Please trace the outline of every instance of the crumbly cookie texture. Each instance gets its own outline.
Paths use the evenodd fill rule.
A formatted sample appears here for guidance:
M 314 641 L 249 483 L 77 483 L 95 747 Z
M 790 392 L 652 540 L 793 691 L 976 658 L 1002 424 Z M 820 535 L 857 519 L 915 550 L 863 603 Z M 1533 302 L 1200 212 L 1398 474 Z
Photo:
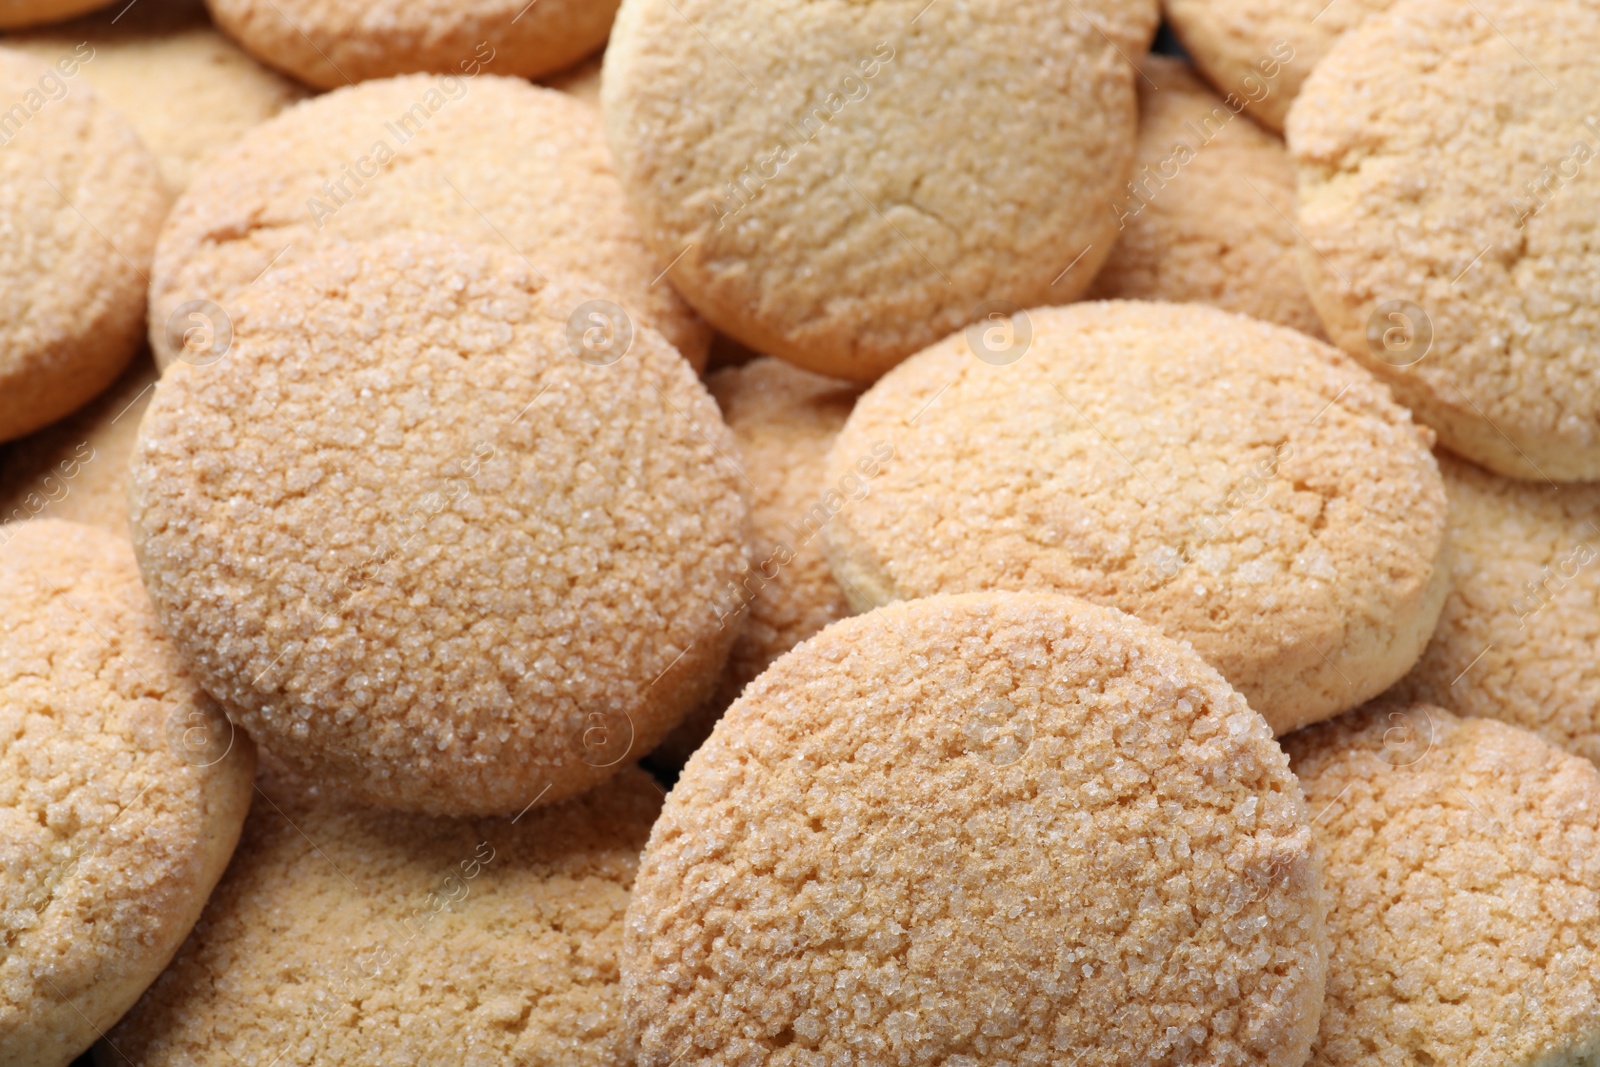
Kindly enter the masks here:
M 1450 534 L 1454 555 L 1451 592 L 1427 652 L 1394 691 L 1394 696 L 1440 705 L 1462 715 L 1493 718 L 1532 730 L 1549 742 L 1600 764 L 1600 610 L 1600 485 L 1557 486 L 1508 480 L 1441 452 L 1439 457 L 1451 507 Z
M 1393 0 L 1252 0 L 1163 0 L 1164 14 L 1196 64 L 1219 93 L 1233 97 L 1252 117 L 1271 129 L 1282 132 L 1289 109 L 1309 73 L 1342 35 L 1392 4 Z
M 84 85 L 70 85 L 72 77 L 82 77 L 82 59 L 70 53 L 52 64 L 0 46 L 0 231 L 6 236 L 0 242 L 0 441 L 21 437 L 72 412 L 111 384 L 135 352 L 141 330 L 146 276 L 167 202 L 155 162 L 126 121 Z
M 71 416 L 0 449 L 0 525 L 44 517 L 89 524 L 127 538 L 129 467 L 143 411 L 152 395 L 157 373 L 148 353 L 141 353 L 109 390 Z M 5 530 L 0 526 L 0 542 L 5 541 Z
M 844 506 L 824 531 L 831 567 L 856 610 L 936 593 L 1007 589 L 1066 592 L 1133 613 L 1193 647 L 1228 678 L 1280 734 L 1365 702 L 1403 676 L 1426 646 L 1447 590 L 1445 491 L 1429 447 L 1431 439 L 1378 381 L 1335 349 L 1292 330 L 1197 305 L 1113 302 L 1033 310 L 1005 325 L 1019 350 L 1000 350 L 1010 365 L 991 365 L 987 331 L 957 334 L 896 368 L 862 397 L 830 452 L 830 483 L 875 446 L 893 451 L 867 497 Z
M 657 749 L 654 757 L 668 765 L 680 766 L 708 735 L 723 711 L 773 660 L 825 626 L 850 614 L 847 601 L 832 576 L 822 546 L 821 529 L 839 503 L 870 490 L 871 476 L 859 469 L 839 487 L 824 482 L 826 454 L 859 395 L 859 387 L 813 374 L 765 356 L 743 366 L 724 369 L 706 382 L 739 446 L 751 494 L 752 570 L 723 594 L 719 609 L 728 625 L 743 625 L 715 691 Z M 866 456 L 867 471 L 876 466 L 872 456 Z
M 131 1061 L 143 1067 L 189 1067 L 224 1055 L 242 1062 L 364 1067 L 377 1062 L 538 1064 L 542 1067 L 627 1067 L 632 1061 L 622 1010 L 617 959 L 628 895 L 662 793 L 646 774 L 630 767 L 605 788 L 519 819 L 438 819 L 350 806 L 289 775 L 265 774 L 238 855 L 173 964 L 113 1032 L 96 1051 L 99 1067 Z
M 334 89 L 358 82 L 420 72 L 450 75 L 487 68 L 500 75 L 531 78 L 562 70 L 604 44 L 617 8 L 617 0 L 475 0 L 470 5 L 448 0 L 206 0 L 217 25 L 263 61 L 318 89 Z
M 1579 1067 L 1600 1057 L 1600 777 L 1592 764 L 1552 747 L 1527 731 L 1488 719 L 1462 719 L 1425 704 L 1383 703 L 1284 739 L 1324 850 L 1330 942 L 1326 1001 L 1313 1060 L 1337 1067 L 1410 1067 L 1415 1064 L 1537 1064 L 1541 1067 Z
M 519 257 L 493 249 L 412 235 L 333 248 L 259 286 L 238 305 L 232 351 L 213 365 L 176 364 L 160 383 L 139 431 L 130 501 L 134 540 L 154 605 L 202 681 L 266 747 L 301 771 L 364 801 L 439 814 L 502 814 L 583 792 L 652 748 L 713 686 L 736 632 L 719 624 L 713 598 L 743 572 L 747 518 L 736 445 L 692 370 L 656 332 L 639 325 L 625 356 L 601 366 L 575 355 L 572 314 L 594 295 L 580 286 L 546 282 Z
M 823 374 L 864 382 L 984 312 L 980 305 L 999 299 L 1023 306 L 1071 301 L 1085 290 L 1115 239 L 1116 225 L 1107 208 L 1129 173 L 1136 139 L 1135 59 L 1147 48 L 1159 14 L 1153 0 L 1091 0 L 1065 5 L 1043 0 L 980 0 L 943 9 L 920 0 L 793 0 L 755 5 L 712 0 L 626 0 L 606 52 L 601 94 L 607 132 L 621 178 L 651 244 L 682 293 L 718 328 L 755 349 Z
M 268 272 L 293 264 L 328 244 L 377 239 L 400 233 L 440 233 L 517 252 L 544 274 L 580 274 L 600 283 L 609 299 L 622 306 L 635 325 L 653 324 L 698 368 L 703 366 L 711 332 L 664 280 L 654 284 L 665 262 L 655 263 L 625 205 L 595 111 L 567 94 L 481 73 L 476 78 L 413 76 L 360 85 L 308 100 L 250 131 L 192 184 L 165 225 L 150 279 L 150 342 L 160 366 L 179 357 L 182 305 L 205 299 L 232 316 L 236 301 Z
M 640 1067 L 662 1067 L 690 1053 L 701 1064 L 838 1062 L 851 1053 L 881 1063 L 1073 1063 L 1093 1067 L 1169 1062 L 1302 1065 L 1321 1010 L 1326 952 L 1319 863 L 1300 792 L 1267 726 L 1219 676 L 1191 653 L 1129 616 L 1058 595 L 976 594 L 895 605 L 833 625 L 780 659 L 733 705 L 685 769 L 650 837 L 629 911 L 621 965 L 630 1021 L 641 1035 Z
M 1120 228 L 1114 249 L 1088 292 L 1093 299 L 1133 299 L 1205 303 L 1326 338 L 1301 281 L 1295 259 L 1294 176 L 1283 144 L 1216 95 L 1180 60 L 1151 54 L 1141 64 L 1139 150 L 1132 180 L 1111 204 Z
M 249 806 L 256 757 L 247 736 L 233 728 L 185 672 L 149 608 L 127 540 L 75 523 L 43 520 L 0 528 L 0 799 L 0 1047 L 8 1064 L 64 1067 L 127 1010 L 177 951 L 229 860 Z
M 1600 183 L 1591 172 L 1600 149 L 1600 119 L 1591 112 L 1600 90 L 1593 43 L 1600 38 L 1600 9 L 1585 0 L 1506 0 L 1442 5 L 1432 0 L 1403 0 L 1342 38 L 1309 78 L 1289 119 L 1288 136 L 1300 188 L 1301 266 L 1310 294 L 1333 340 L 1382 377 L 1451 450 L 1510 478 L 1571 481 L 1600 479 L 1600 262 L 1593 220 L 1600 215 Z

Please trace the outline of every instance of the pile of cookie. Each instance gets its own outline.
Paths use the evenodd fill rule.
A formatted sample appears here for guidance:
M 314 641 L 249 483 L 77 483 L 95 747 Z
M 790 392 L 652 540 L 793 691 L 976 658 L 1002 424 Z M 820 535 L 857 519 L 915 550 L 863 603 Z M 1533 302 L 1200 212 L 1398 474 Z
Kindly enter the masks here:
M 0 1065 L 387 1065 L 725 1067 L 1593 1064 L 1600 1058 L 1600 12 L 1590 0 L 579 0 L 268 0 L 0 0 Z

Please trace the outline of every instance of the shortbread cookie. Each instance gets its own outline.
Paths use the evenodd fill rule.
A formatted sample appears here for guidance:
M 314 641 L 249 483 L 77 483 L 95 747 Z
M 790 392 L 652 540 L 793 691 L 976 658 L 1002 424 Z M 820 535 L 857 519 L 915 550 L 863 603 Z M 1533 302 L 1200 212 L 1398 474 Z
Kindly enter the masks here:
M 98 1065 L 186 1067 L 224 1055 L 241 1063 L 365 1067 L 378 1063 L 531 1065 L 583 1067 L 629 1063 L 617 962 L 629 889 L 662 794 L 647 775 L 630 767 L 605 789 L 519 819 L 449 820 L 352 807 L 292 779 L 266 775 L 237 857 L 174 963 L 96 1052 Z
M 182 192 L 193 176 L 248 130 L 306 95 L 304 88 L 257 63 L 209 24 L 199 0 L 142 0 L 130 6 L 125 2 L 70 23 L 4 39 L 4 45 L 26 51 L 52 63 L 87 47 L 93 55 L 81 63 L 81 79 L 124 115 L 159 162 L 163 179 L 171 196 Z
M 1299 183 L 1301 228 L 1310 244 L 1299 255 L 1309 292 L 1332 339 L 1392 384 L 1397 398 L 1433 428 L 1451 450 L 1503 475 L 1534 480 L 1600 480 L 1600 246 L 1592 237 L 1600 210 L 1600 116 L 1600 70 L 1593 49 L 1600 36 L 1600 7 L 1587 0 L 1482 0 L 1461 4 L 1403 0 L 1343 38 L 1308 80 L 1287 128 Z
M 918 0 L 735 3 L 730 0 L 625 0 L 606 52 L 602 99 L 608 137 L 632 205 L 675 286 L 717 327 L 755 349 L 824 374 L 865 382 L 1003 300 L 1019 306 L 1070 301 L 1085 291 L 1116 237 L 1115 221 L 1106 209 L 1130 174 L 1136 138 L 1135 60 L 1147 49 L 1158 15 L 1155 0 L 981 0 L 945 8 Z
M 1391 0 L 1163 0 L 1164 13 L 1188 53 L 1217 90 L 1271 129 L 1282 131 L 1288 111 L 1308 74 L 1343 34 L 1392 4 Z
M 1330 941 L 1327 994 L 1313 1062 L 1330 1066 L 1486 1064 L 1580 1067 L 1600 1056 L 1600 913 L 1595 903 L 1600 896 L 1600 773 L 1588 762 L 1559 751 L 1525 730 L 1485 719 L 1461 719 L 1428 704 L 1382 703 L 1285 739 L 1324 853 Z
M 618 0 L 475 0 L 471 3 L 405 0 L 206 0 L 219 26 L 264 62 L 285 71 L 309 85 L 326 90 L 363 81 L 419 72 L 471 76 L 481 72 L 528 78 L 563 70 L 605 43 Z
M 542 84 L 569 94 L 595 107 L 599 107 L 601 70 L 603 55 L 597 54 L 568 69 L 539 79 Z
M 1129 612 L 1194 645 L 1280 734 L 1362 703 L 1404 676 L 1429 640 L 1448 588 L 1445 492 L 1425 432 L 1373 377 L 1332 348 L 1300 333 L 1197 305 L 1115 302 L 1040 309 L 954 336 L 909 360 L 862 397 L 829 456 L 830 483 L 881 441 L 893 456 L 865 499 L 845 506 L 824 531 L 831 566 L 855 609 L 940 593 L 1006 589 L 1067 592 Z
M 743 625 L 714 693 L 671 734 L 654 755 L 665 765 L 678 766 L 702 743 L 725 708 L 777 657 L 829 624 L 850 614 L 848 604 L 831 574 L 823 550 L 822 529 L 839 509 L 870 491 L 871 480 L 881 467 L 880 458 L 870 454 L 858 458 L 857 467 L 834 484 L 823 481 L 827 451 L 853 407 L 860 387 L 809 373 L 769 357 L 719 372 L 706 382 L 739 446 L 751 491 L 752 569 L 720 594 L 718 609 L 726 626 Z
M 292 264 L 328 243 L 382 238 L 400 232 L 436 232 L 517 252 L 540 272 L 590 276 L 636 325 L 654 325 L 695 365 L 702 368 L 710 332 L 663 279 L 627 211 L 594 110 L 560 92 L 487 75 L 472 79 L 416 76 L 366 84 L 307 101 L 252 130 L 190 186 L 163 231 L 151 280 L 150 339 L 159 366 L 177 358 L 183 306 L 206 300 L 231 317 L 235 301 L 267 271 Z
M 1440 462 L 1450 500 L 1454 584 L 1433 639 L 1420 661 L 1394 691 L 1397 696 L 1441 705 L 1460 714 L 1494 718 L 1532 730 L 1552 743 L 1600 764 L 1600 485 L 1553 486 L 1507 480 L 1442 453 Z
M 128 534 L 128 473 L 139 424 L 158 375 L 147 353 L 142 353 L 109 390 L 74 415 L 0 449 L 0 524 L 11 523 L 42 516 L 92 525 L 126 538 Z M 0 525 L 0 544 L 8 532 Z
M 151 611 L 127 540 L 79 524 L 44 520 L 0 528 L 0 767 L 0 1059 L 11 1066 L 64 1067 L 127 1010 L 177 951 L 229 860 L 250 803 L 255 750 L 188 677 Z
M 282 269 L 237 303 L 232 349 L 214 364 L 175 363 L 146 411 L 134 459 L 130 508 L 134 542 L 156 610 L 204 684 L 264 746 L 305 774 L 363 801 L 436 814 L 504 814 L 593 787 L 654 747 L 714 686 L 736 632 L 719 624 L 715 599 L 744 570 L 746 506 L 735 444 L 704 387 L 661 336 L 642 324 L 610 351 L 585 351 L 594 296 L 580 284 L 548 283 L 515 254 L 413 234 L 380 242 L 327 247 L 299 267 Z
M 0 441 L 20 437 L 65 416 L 111 384 L 135 352 L 141 331 L 146 275 L 167 202 L 155 162 L 126 121 L 84 86 L 67 86 L 82 75 L 83 59 L 71 53 L 49 65 L 29 55 L 0 47 L 0 100 L 16 102 L 0 114 L 0 285 Z
M 1181 60 L 1151 55 L 1141 65 L 1139 159 L 1130 187 L 1112 203 L 1120 230 L 1114 249 L 1088 294 L 1097 299 L 1136 299 L 1205 303 L 1323 337 L 1322 328 L 1299 277 L 1295 260 L 1294 179 L 1283 144 L 1212 93 Z
M 630 1021 L 641 1033 L 640 1067 L 663 1067 L 686 1056 L 707 1067 L 757 1062 L 841 1062 L 853 1049 L 871 1048 L 870 1062 L 1284 1065 L 1304 1064 L 1320 1013 L 1327 951 L 1318 860 L 1302 796 L 1267 726 L 1211 667 L 1136 619 L 1068 597 L 1043 594 L 978 594 L 895 605 L 835 624 L 779 660 L 736 701 L 685 769 L 649 839 L 629 911 L 621 965 Z
M 0 0 L 0 29 L 11 29 L 67 19 L 84 12 L 104 7 L 110 0 Z

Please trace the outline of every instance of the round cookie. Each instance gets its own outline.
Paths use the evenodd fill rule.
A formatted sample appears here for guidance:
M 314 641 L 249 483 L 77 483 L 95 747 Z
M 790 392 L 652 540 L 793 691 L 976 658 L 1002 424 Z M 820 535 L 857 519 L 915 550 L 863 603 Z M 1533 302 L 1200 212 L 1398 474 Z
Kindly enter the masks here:
M 1299 255 L 1308 290 L 1332 339 L 1392 385 L 1397 398 L 1434 429 L 1449 449 L 1503 475 L 1533 480 L 1600 480 L 1600 304 L 1593 298 L 1600 278 L 1600 249 L 1591 236 L 1600 208 L 1600 181 L 1592 180 L 1600 145 L 1600 120 L 1585 110 L 1600 98 L 1600 71 L 1592 47 L 1600 37 L 1600 9 L 1585 0 L 1488 0 L 1442 5 L 1432 0 L 1402 0 L 1342 38 L 1308 79 L 1288 123 L 1289 145 L 1298 174 L 1301 228 L 1308 242 Z
M 859 387 L 817 375 L 764 356 L 748 364 L 718 371 L 706 382 L 736 440 L 751 487 L 752 569 L 724 591 L 718 609 L 726 625 L 742 625 L 715 691 L 656 750 L 654 758 L 669 766 L 680 766 L 705 739 L 724 710 L 776 658 L 827 625 L 850 614 L 848 604 L 830 572 L 822 546 L 821 529 L 850 500 L 867 491 L 878 461 L 871 455 L 859 457 L 859 468 L 838 485 L 823 483 L 828 448 L 844 424 L 859 393 Z
M 81 61 L 81 78 L 119 109 L 158 160 L 165 186 L 173 197 L 182 192 L 193 176 L 248 130 L 306 95 L 304 88 L 262 67 L 209 24 L 202 4 L 188 0 L 142 0 L 131 6 L 117 5 L 74 22 L 4 39 L 5 45 L 53 62 L 86 47 L 91 57 Z
M 0 47 L 0 230 L 6 237 L 0 244 L 0 441 L 21 437 L 66 415 L 109 386 L 135 352 L 141 330 L 146 274 L 167 203 L 155 162 L 124 119 L 85 88 L 69 92 L 69 81 L 82 70 L 82 60 L 69 53 L 50 66 L 28 55 Z
M 1429 1064 L 1532 1064 L 1567 1067 L 1593 1063 L 1600 1046 L 1600 909 L 1600 773 L 1588 762 L 1561 752 L 1525 730 L 1485 719 L 1459 719 L 1436 706 L 1384 702 L 1285 739 L 1324 853 L 1331 951 L 1316 1061 L 1330 1067 Z
M 470 3 L 436 0 L 206 0 L 218 25 L 256 57 L 321 90 L 409 73 L 472 74 L 491 67 L 496 74 L 530 78 L 562 70 L 604 45 L 617 7 L 617 0 L 475 0 Z
M 43 516 L 95 526 L 124 538 L 128 536 L 128 472 L 139 424 L 158 375 L 147 353 L 140 354 L 110 389 L 74 415 L 0 449 L 0 525 Z
M 1134 299 L 1205 303 L 1321 337 L 1324 332 L 1297 273 L 1293 219 L 1295 207 L 1294 177 L 1283 145 L 1212 93 L 1183 61 L 1152 54 L 1142 63 L 1138 162 L 1130 187 L 1112 207 L 1121 229 L 1115 246 L 1087 295 L 1093 299 Z
M 1187 51 L 1210 82 L 1268 128 L 1282 132 L 1291 105 L 1309 73 L 1342 35 L 1392 4 L 1393 0 L 1208 0 L 1162 0 L 1165 16 Z
M 1428 642 L 1449 585 L 1443 554 L 1448 505 L 1426 431 L 1416 426 L 1383 385 L 1329 346 L 1291 330 L 1201 306 L 1114 302 L 1039 309 L 949 338 L 904 363 L 862 397 L 829 454 L 830 484 L 875 447 L 890 454 L 868 497 L 843 509 L 824 530 L 831 567 L 855 610 L 933 594 L 1001 589 L 1066 592 L 1132 613 L 1195 647 L 1280 734 L 1362 703 L 1404 676 Z
M 364 802 L 438 814 L 503 814 L 574 795 L 616 774 L 625 756 L 646 754 L 714 685 L 736 632 L 718 620 L 714 599 L 746 566 L 746 509 L 735 444 L 694 372 L 655 331 L 639 325 L 626 348 L 582 350 L 591 290 L 544 280 L 512 253 L 415 235 L 327 248 L 298 267 L 281 269 L 238 302 L 232 350 L 212 365 L 176 363 L 162 380 L 142 422 L 133 465 L 130 516 L 144 578 L 158 613 L 202 682 L 264 746 L 306 775 Z
M 868 383 L 905 357 L 983 314 L 990 301 L 1025 306 L 1073 300 L 1086 289 L 1116 237 L 1115 219 L 1105 210 L 1129 174 L 1136 139 L 1135 58 L 1147 49 L 1159 15 L 1154 0 L 1091 0 L 1065 5 L 1046 0 L 981 0 L 945 8 L 917 0 L 788 0 L 760 5 L 717 0 L 625 0 L 606 51 L 602 90 L 603 114 L 619 174 L 650 243 L 680 291 L 717 328 L 755 349 L 827 375 Z
M 106 6 L 109 0 L 0 0 L 0 29 L 11 29 L 66 19 L 82 13 Z
M 1600 646 L 1600 485 L 1552 486 L 1506 480 L 1444 453 L 1438 457 L 1451 503 L 1450 537 L 1454 554 L 1452 588 L 1432 640 L 1418 664 L 1394 690 L 1395 697 L 1440 705 L 1462 715 L 1493 718 L 1529 729 L 1553 744 L 1600 764 L 1600 671 L 1595 652 Z
M 511 79 L 484 75 L 474 78 L 416 76 L 369 83 L 306 101 L 252 130 L 196 179 L 175 207 L 161 237 L 150 285 L 150 342 L 163 369 L 177 357 L 185 318 L 178 309 L 202 300 L 220 307 L 219 321 L 233 315 L 233 304 L 270 269 L 290 265 L 329 243 L 372 240 L 404 232 L 434 232 L 517 251 L 543 273 L 584 275 L 601 284 L 637 325 L 654 325 L 697 367 L 703 367 L 710 332 L 659 275 L 664 264 L 654 262 L 624 204 L 595 111 L 566 94 Z
M 255 751 L 190 679 L 153 617 L 127 540 L 75 523 L 43 520 L 0 528 L 0 799 L 0 1045 L 6 1064 L 64 1067 L 129 1008 L 176 952 L 228 862 L 250 803 Z
M 605 789 L 519 819 L 435 819 L 350 807 L 291 777 L 263 775 L 263 796 L 252 809 L 239 853 L 176 960 L 95 1054 L 101 1067 L 124 1064 L 123 1056 L 142 1067 L 186 1067 L 225 1054 L 241 1063 L 365 1067 L 376 1063 L 593 1065 L 629 1063 L 617 965 L 626 902 L 661 794 L 646 774 L 630 767 Z
M 629 907 L 621 970 L 630 1020 L 641 1035 L 640 1067 L 663 1067 L 691 1051 L 696 1064 L 841 1062 L 848 1049 L 871 1049 L 870 1063 L 1071 1063 L 1089 1067 L 1169 1062 L 1298 1066 L 1306 1060 L 1321 1005 L 1327 951 L 1318 860 L 1300 791 L 1266 725 L 1219 676 L 1187 650 L 1129 616 L 1055 594 L 976 594 L 895 605 L 835 624 L 777 661 L 730 709 L 680 776 L 650 837 Z

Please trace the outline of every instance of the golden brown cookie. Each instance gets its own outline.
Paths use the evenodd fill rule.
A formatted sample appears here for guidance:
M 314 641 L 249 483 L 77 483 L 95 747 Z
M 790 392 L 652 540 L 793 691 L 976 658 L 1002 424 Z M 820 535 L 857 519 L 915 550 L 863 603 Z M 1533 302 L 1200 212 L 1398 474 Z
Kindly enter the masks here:
M 866 1062 L 1283 1065 L 1304 1064 L 1320 1011 L 1327 951 L 1318 860 L 1300 791 L 1266 724 L 1220 676 L 1187 650 L 1131 617 L 1064 596 L 978 593 L 894 605 L 832 625 L 782 658 L 746 690 L 687 765 L 650 836 L 629 908 L 621 965 L 630 1021 L 641 1035 L 640 1067 L 662 1067 L 691 1053 L 696 1064 L 840 1062 L 848 1050 L 870 1049 Z
M 361 801 L 435 814 L 504 814 L 571 796 L 601 782 L 650 749 L 712 690 L 736 632 L 718 620 L 714 598 L 744 570 L 746 509 L 735 444 L 706 389 L 660 335 L 639 323 L 609 349 L 584 347 L 607 303 L 579 284 L 549 283 L 512 253 L 412 234 L 374 243 L 329 246 L 297 267 L 281 269 L 238 302 L 232 350 L 211 365 L 176 363 L 160 383 L 139 431 L 130 508 L 135 546 L 156 610 L 202 681 L 266 747 L 304 773 Z
M 1590 763 L 1560 751 L 1527 731 L 1486 719 L 1461 719 L 1427 704 L 1381 703 L 1284 739 L 1323 850 L 1330 940 L 1326 999 L 1313 1060 L 1328 1067 L 1495 1064 L 1573 1067 L 1593 1063 L 1600 1047 L 1600 909 L 1600 775 Z
M 227 1055 L 242 1063 L 366 1067 L 376 1063 L 540 1065 L 546 1067 L 592 1067 L 629 1064 L 617 964 L 625 905 L 661 794 L 646 774 L 630 767 L 606 788 L 517 820 L 428 818 L 349 806 L 292 778 L 265 776 L 239 851 L 190 939 L 166 972 L 96 1051 L 98 1065 L 185 1067 Z
M 1136 139 L 1135 71 L 1130 61 L 1145 52 L 1159 16 L 1154 0 L 979 0 L 946 8 L 919 0 L 735 3 L 728 0 L 625 0 L 606 52 L 602 97 L 607 133 L 623 183 L 650 243 L 683 295 L 718 328 L 759 351 L 835 377 L 870 382 L 900 360 L 985 313 L 985 302 L 1008 301 L 1021 306 L 1071 301 L 1084 291 L 1115 240 L 1115 221 L 1105 209 L 1129 175 Z
M 837 485 L 824 482 L 826 454 L 860 393 L 859 387 L 806 372 L 778 360 L 763 357 L 743 366 L 724 369 L 706 380 L 739 447 L 751 491 L 752 569 L 719 596 L 719 611 L 725 625 L 742 627 L 715 691 L 655 751 L 656 760 L 678 767 L 705 739 L 725 708 L 777 657 L 832 622 L 849 615 L 848 604 L 830 572 L 822 546 L 821 528 L 849 501 L 868 492 L 877 461 L 869 455 Z
M 163 231 L 150 286 L 150 340 L 159 366 L 177 359 L 191 315 L 198 307 L 213 319 L 207 329 L 224 331 L 236 300 L 270 270 L 294 263 L 330 243 L 376 239 L 404 232 L 435 232 L 515 251 L 541 272 L 590 276 L 637 322 L 657 327 L 697 367 L 703 367 L 710 332 L 659 275 L 665 264 L 653 261 L 623 201 L 595 111 L 563 93 L 486 75 L 475 78 L 416 76 L 370 83 L 310 100 L 251 130 L 189 187 Z
M 155 621 L 127 541 L 80 524 L 41 520 L 0 528 L 0 790 L 0 1060 L 11 1066 L 64 1067 L 127 1010 L 177 951 L 229 860 L 249 806 L 255 759 L 253 747 L 191 680 Z
M 105 6 L 110 0 L 0 0 L 0 29 L 11 29 L 67 19 L 79 14 Z
M 1594 237 L 1594 219 L 1600 215 L 1600 118 L 1593 112 L 1600 90 L 1594 43 L 1600 40 L 1600 8 L 1588 0 L 1475 0 L 1471 3 L 1402 0 L 1343 37 L 1308 79 L 1288 122 L 1289 145 L 1298 174 L 1301 229 L 1309 243 L 1299 255 L 1308 290 L 1332 339 L 1383 378 L 1451 450 L 1503 475 L 1532 480 L 1600 480 L 1600 248 Z
M 1039 309 L 949 338 L 904 363 L 863 396 L 831 450 L 830 484 L 868 452 L 887 455 L 869 496 L 844 508 L 824 530 L 831 566 L 855 609 L 940 593 L 1006 589 L 1066 592 L 1129 612 L 1194 645 L 1280 734 L 1371 699 L 1405 674 L 1428 642 L 1449 584 L 1443 565 L 1447 502 L 1427 435 L 1373 377 L 1329 346 L 1291 330 L 1196 305 L 1113 302 Z
M 20 437 L 65 416 L 111 384 L 135 352 L 141 332 L 146 275 L 167 203 L 155 162 L 127 122 L 82 83 L 85 56 L 72 52 L 48 64 L 30 55 L 0 48 L 0 405 L 0 441 Z
M 1112 206 L 1120 231 L 1112 254 L 1098 273 L 1088 295 L 1094 299 L 1134 299 L 1205 303 L 1323 337 L 1323 330 L 1298 275 L 1294 249 L 1294 177 L 1282 142 L 1262 130 L 1206 87 L 1185 63 L 1168 57 L 1151 55 L 1142 62 L 1138 160 L 1132 181 Z

